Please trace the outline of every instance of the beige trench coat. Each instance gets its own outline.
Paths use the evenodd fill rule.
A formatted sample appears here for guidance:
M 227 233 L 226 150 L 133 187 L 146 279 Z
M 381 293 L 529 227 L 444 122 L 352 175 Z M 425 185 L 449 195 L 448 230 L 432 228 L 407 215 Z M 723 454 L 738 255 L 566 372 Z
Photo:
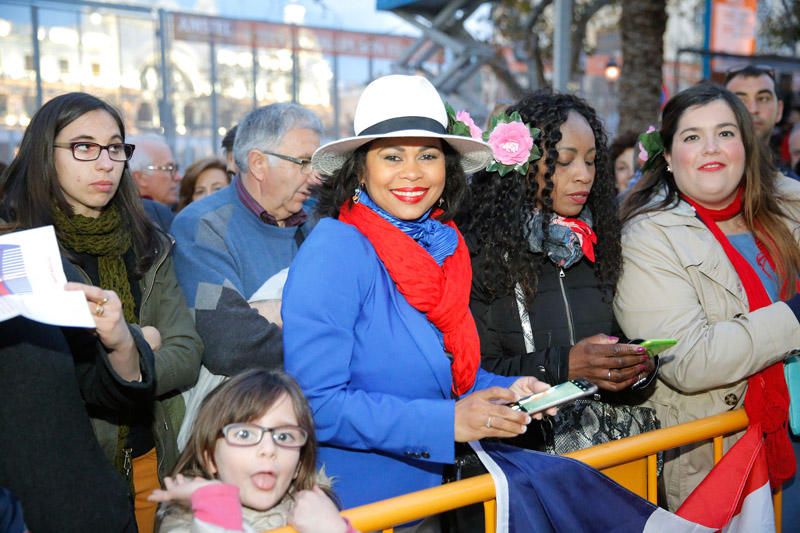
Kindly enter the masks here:
M 664 428 L 742 407 L 748 377 L 800 348 L 800 324 L 788 306 L 781 301 L 750 313 L 743 285 L 720 245 L 686 202 L 681 203 L 672 209 L 638 216 L 625 225 L 622 236 L 623 270 L 614 303 L 615 315 L 628 338 L 676 338 L 679 343 L 663 354 L 658 382 L 646 403 L 655 408 Z M 668 508 L 675 510 L 706 475 L 713 464 L 711 443 L 694 448 L 685 447 L 666 454 L 665 475 Z M 781 177 L 779 184 L 781 206 L 792 220 L 787 222 L 800 243 L 800 183 Z M 726 450 L 740 437 L 741 433 L 725 440 Z

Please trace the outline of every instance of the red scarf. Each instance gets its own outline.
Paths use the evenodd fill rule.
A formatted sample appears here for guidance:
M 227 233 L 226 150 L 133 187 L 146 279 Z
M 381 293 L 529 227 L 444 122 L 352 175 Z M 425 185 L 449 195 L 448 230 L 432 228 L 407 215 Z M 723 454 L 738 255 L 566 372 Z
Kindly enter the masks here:
M 454 393 L 459 396 L 470 390 L 474 384 L 480 361 L 480 343 L 475 323 L 469 308 L 472 274 L 469 252 L 461 234 L 453 222 L 445 222 L 458 234 L 458 244 L 454 253 L 446 258 L 441 268 L 429 253 L 410 237 L 367 207 L 360 204 L 351 204 L 348 200 L 340 209 L 339 220 L 354 226 L 369 240 L 400 292 L 413 307 L 423 313 L 443 333 L 445 350 L 453 355 L 451 369 Z M 442 211 L 437 209 L 430 216 L 437 217 Z
M 773 489 L 780 488 L 783 483 L 794 475 L 796 467 L 794 455 L 787 428 L 789 396 L 784 375 L 783 362 L 778 362 L 749 377 L 745 400 L 745 408 L 751 424 L 760 423 L 765 435 L 765 447 L 767 456 L 770 482 Z M 717 222 L 727 220 L 741 212 L 743 188 L 740 187 L 734 200 L 729 206 L 720 210 L 714 210 L 703 207 L 682 193 L 681 198 L 694 207 L 698 216 L 719 242 L 737 273 L 744 287 L 751 311 L 770 305 L 772 302 L 757 273 L 748 261 L 731 244 L 726 236 L 717 226 Z M 773 266 L 774 264 L 767 248 L 757 239 L 757 244 L 761 252 Z

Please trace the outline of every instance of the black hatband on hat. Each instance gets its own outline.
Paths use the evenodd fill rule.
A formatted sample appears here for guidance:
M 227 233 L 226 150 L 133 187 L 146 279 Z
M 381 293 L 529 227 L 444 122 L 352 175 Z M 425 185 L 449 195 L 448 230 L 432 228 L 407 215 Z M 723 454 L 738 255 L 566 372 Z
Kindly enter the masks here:
M 422 130 L 441 135 L 447 134 L 447 130 L 440 122 L 426 117 L 414 116 L 409 116 L 405 117 L 398 117 L 385 120 L 377 123 L 361 131 L 357 136 L 363 136 L 378 135 L 407 130 Z

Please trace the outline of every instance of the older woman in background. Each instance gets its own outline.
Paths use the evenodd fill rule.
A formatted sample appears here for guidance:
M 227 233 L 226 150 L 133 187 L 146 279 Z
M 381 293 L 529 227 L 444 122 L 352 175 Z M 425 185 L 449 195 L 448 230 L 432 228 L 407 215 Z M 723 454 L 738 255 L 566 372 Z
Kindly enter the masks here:
M 179 193 L 178 210 L 182 209 L 192 202 L 205 197 L 230 184 L 230 176 L 227 171 L 227 165 L 225 161 L 214 157 L 199 159 L 191 164 L 186 170 L 181 181 Z

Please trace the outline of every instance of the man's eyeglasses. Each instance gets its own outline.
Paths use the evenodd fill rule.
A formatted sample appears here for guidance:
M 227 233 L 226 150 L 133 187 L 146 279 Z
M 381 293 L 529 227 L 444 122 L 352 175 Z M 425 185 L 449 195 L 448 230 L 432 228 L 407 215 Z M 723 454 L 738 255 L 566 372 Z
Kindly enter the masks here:
M 179 164 L 170 163 L 165 165 L 149 165 L 144 167 L 144 170 L 151 171 L 163 171 L 169 173 L 170 177 L 174 178 L 177 173 L 179 169 Z
M 263 150 L 258 150 L 261 152 L 295 164 L 300 166 L 300 172 L 304 174 L 310 173 L 312 170 L 312 163 L 310 159 L 302 159 L 290 156 L 267 151 Z
M 110 159 L 117 162 L 124 162 L 130 160 L 134 152 L 135 145 L 123 143 L 112 143 L 104 146 L 93 142 L 77 141 L 79 142 L 61 143 L 54 143 L 54 146 L 58 148 L 70 149 L 74 158 L 79 161 L 96 161 L 100 156 L 102 150 L 106 150 Z
M 750 77 L 757 77 L 763 75 L 768 75 L 775 83 L 776 77 L 775 69 L 769 65 L 760 64 L 758 65 L 747 64 L 729 68 L 725 73 L 725 85 L 733 78 L 741 74 Z
M 279 446 L 287 448 L 300 448 L 307 442 L 308 436 L 307 432 L 299 427 L 290 425 L 271 428 L 266 428 L 253 424 L 235 423 L 224 426 L 221 431 L 223 437 L 228 444 L 232 446 L 246 447 L 258 445 L 262 440 L 264 435 L 269 433 L 274 443 Z

